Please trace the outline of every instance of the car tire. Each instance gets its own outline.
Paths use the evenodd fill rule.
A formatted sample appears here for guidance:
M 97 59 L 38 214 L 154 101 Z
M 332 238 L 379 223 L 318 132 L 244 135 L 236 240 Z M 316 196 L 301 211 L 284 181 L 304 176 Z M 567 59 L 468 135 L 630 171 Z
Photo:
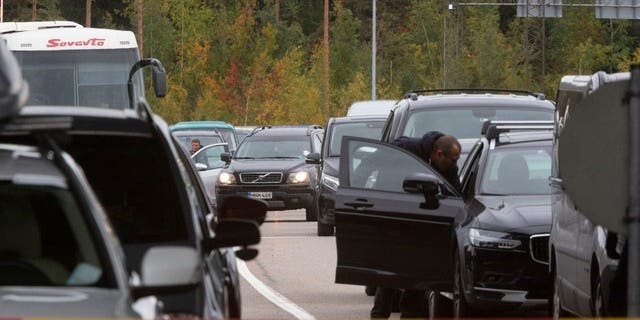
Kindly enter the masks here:
M 436 291 L 427 291 L 427 301 L 428 305 L 429 319 L 449 318 L 452 317 L 452 313 L 453 307 L 451 300 L 443 296 L 440 292 Z
M 608 317 L 606 310 L 606 305 L 604 300 L 604 296 L 599 275 L 593 275 L 592 286 L 593 290 L 592 295 L 592 318 L 597 318 Z M 596 265 L 595 271 L 599 271 Z
M 374 286 L 369 285 L 365 286 L 365 292 L 367 296 L 375 296 L 376 290 L 377 287 L 375 286 Z
M 306 217 L 306 221 L 317 221 L 318 210 L 318 206 L 317 202 L 314 201 L 314 204 L 311 205 L 311 207 L 305 209 Z
M 324 223 L 319 220 L 317 222 L 317 235 L 320 236 L 330 236 L 334 234 L 334 227 L 333 225 Z
M 555 320 L 565 317 L 571 315 L 562 308 L 562 303 L 561 298 L 559 293 L 559 289 L 560 283 L 557 274 L 555 265 L 555 261 L 551 260 L 553 264 L 551 276 L 552 282 L 552 291 L 549 304 L 550 308 L 550 316 Z
M 468 304 L 465 299 L 462 275 L 462 267 L 460 263 L 460 259 L 458 255 L 458 250 L 456 249 L 453 259 L 454 273 L 453 290 L 452 313 L 452 318 L 457 319 L 466 318 L 470 316 L 470 308 Z

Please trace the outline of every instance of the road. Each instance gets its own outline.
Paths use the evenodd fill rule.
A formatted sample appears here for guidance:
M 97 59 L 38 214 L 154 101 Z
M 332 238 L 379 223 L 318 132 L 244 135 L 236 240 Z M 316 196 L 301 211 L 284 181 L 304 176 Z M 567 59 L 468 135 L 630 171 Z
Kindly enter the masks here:
M 257 258 L 246 263 L 247 271 L 241 271 L 242 310 L 244 319 L 368 319 L 373 302 L 373 297 L 365 296 L 364 287 L 358 286 L 334 284 L 334 277 L 336 262 L 335 237 L 316 237 L 316 222 L 304 222 L 304 210 L 293 211 L 269 212 L 265 223 L 261 226 L 262 240 L 258 247 L 260 252 Z M 500 315 L 510 317 L 532 317 L 543 318 L 547 316 L 544 310 L 528 308 Z M 399 318 L 399 313 L 394 313 L 391 318 Z M 239 262 L 239 269 L 242 269 L 243 262 Z
M 246 277 L 242 277 L 241 283 L 243 311 L 243 318 L 248 319 L 367 319 L 374 299 L 364 294 L 364 287 L 334 284 L 336 260 L 334 237 L 317 237 L 315 222 L 305 222 L 303 209 L 293 211 L 269 212 L 265 223 L 261 226 L 262 240 L 258 247 L 260 252 L 257 258 L 246 263 L 249 270 L 258 280 L 276 292 L 276 297 L 283 297 L 292 303 L 287 306 L 287 301 L 279 301 L 280 307 L 270 301 L 247 281 Z M 304 312 L 291 313 L 286 311 L 282 307 L 294 310 L 298 305 Z

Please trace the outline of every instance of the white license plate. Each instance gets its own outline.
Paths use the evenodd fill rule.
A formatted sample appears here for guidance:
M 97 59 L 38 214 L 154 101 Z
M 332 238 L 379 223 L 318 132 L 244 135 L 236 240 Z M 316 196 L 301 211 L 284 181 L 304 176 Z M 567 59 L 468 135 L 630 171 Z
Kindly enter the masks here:
M 272 197 L 272 192 L 248 192 L 248 196 L 249 198 L 260 199 L 271 199 Z

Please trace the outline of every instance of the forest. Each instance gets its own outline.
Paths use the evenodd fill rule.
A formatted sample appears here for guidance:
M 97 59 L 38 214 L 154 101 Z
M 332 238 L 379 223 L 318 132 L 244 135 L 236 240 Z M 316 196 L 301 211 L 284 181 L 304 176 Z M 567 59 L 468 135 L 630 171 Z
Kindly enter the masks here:
M 164 99 L 149 98 L 153 109 L 169 123 L 187 120 L 224 120 L 237 125 L 324 124 L 329 117 L 344 115 L 351 102 L 372 99 L 372 0 L 328 0 L 328 69 L 325 61 L 324 30 L 325 4 L 323 0 L 93 0 L 4 0 L 4 21 L 72 20 L 86 25 L 87 17 L 92 27 L 140 31 L 143 57 L 158 57 L 167 69 L 168 93 Z M 640 62 L 640 24 L 633 20 L 596 19 L 594 7 L 563 6 L 562 18 L 517 17 L 515 2 L 452 2 L 440 0 L 376 0 L 376 91 L 378 99 L 398 99 L 411 89 L 466 88 L 506 88 L 543 92 L 552 100 L 561 76 L 569 74 L 591 74 L 597 71 L 616 72 L 628 71 L 631 64 Z M 565 0 L 564 4 L 594 2 Z

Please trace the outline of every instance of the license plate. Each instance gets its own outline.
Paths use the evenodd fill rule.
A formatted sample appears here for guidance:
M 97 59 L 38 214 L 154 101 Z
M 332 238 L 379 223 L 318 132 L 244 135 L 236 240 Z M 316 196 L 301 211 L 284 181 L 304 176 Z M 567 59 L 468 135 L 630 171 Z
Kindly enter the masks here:
M 248 196 L 249 198 L 260 199 L 271 199 L 272 197 L 272 192 L 248 192 Z

